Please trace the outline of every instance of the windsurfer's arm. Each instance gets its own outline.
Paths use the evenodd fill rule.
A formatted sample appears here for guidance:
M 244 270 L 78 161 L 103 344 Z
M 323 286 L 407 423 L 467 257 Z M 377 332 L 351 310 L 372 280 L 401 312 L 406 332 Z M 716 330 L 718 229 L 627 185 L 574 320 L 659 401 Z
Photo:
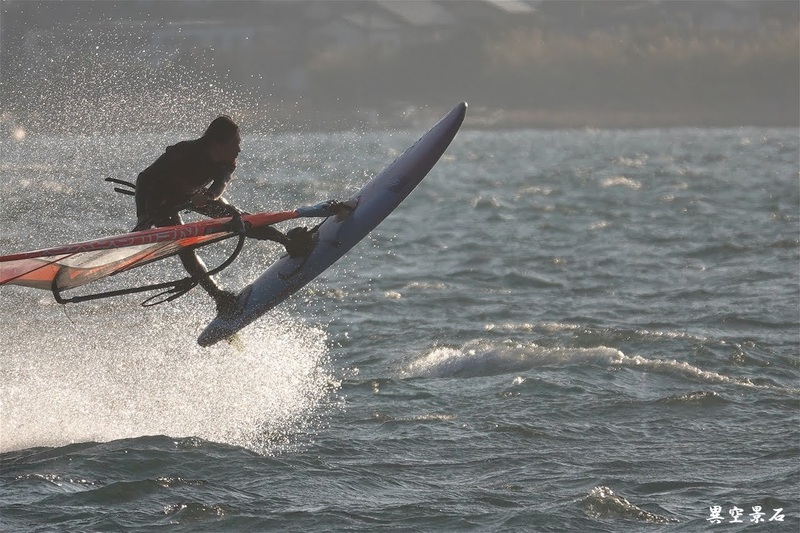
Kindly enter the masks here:
M 218 199 L 220 197 L 216 197 L 207 189 L 202 189 L 191 197 L 190 202 L 193 208 L 202 208 L 206 207 L 209 203 Z
M 202 189 L 193 195 L 190 201 L 193 207 L 202 208 L 211 202 L 216 201 L 220 199 L 230 178 L 230 177 L 226 180 L 215 180 L 210 187 L 206 189 Z
M 235 167 L 234 163 L 220 165 L 221 169 L 220 174 L 216 177 L 208 188 L 202 189 L 192 196 L 191 202 L 194 207 L 200 208 L 204 207 L 210 202 L 219 200 L 222 196 L 229 181 L 231 181 Z
M 206 191 L 208 197 L 212 200 L 218 200 L 222 195 L 227 185 L 231 180 L 236 167 L 235 163 L 225 163 L 220 165 L 221 167 L 221 172 L 213 181 Z

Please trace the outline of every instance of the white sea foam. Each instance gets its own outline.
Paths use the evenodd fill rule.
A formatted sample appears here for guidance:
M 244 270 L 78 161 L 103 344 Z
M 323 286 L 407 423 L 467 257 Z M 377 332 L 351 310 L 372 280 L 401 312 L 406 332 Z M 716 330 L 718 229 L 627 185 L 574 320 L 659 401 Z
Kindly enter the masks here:
M 617 349 L 605 346 L 586 348 L 558 347 L 545 347 L 534 344 L 522 344 L 509 341 L 499 343 L 486 340 L 471 341 L 460 348 L 443 346 L 435 347 L 415 358 L 401 370 L 402 377 L 472 377 L 517 372 L 547 366 L 558 366 L 585 363 L 616 367 L 625 367 L 645 372 L 684 376 L 690 380 L 705 383 L 721 383 L 747 387 L 766 387 L 754 384 L 750 379 L 733 377 L 698 367 L 687 362 L 674 359 L 651 359 L 639 355 L 629 356 Z
M 752 387 L 756 386 L 748 379 L 741 379 L 727 376 L 711 371 L 704 370 L 687 362 L 673 359 L 668 360 L 656 359 L 648 359 L 639 355 L 633 356 L 628 356 L 620 352 L 610 359 L 611 364 L 640 369 L 650 372 L 673 374 L 680 374 L 697 381 L 708 383 L 725 383 L 748 387 Z
M 628 178 L 624 176 L 614 176 L 606 178 L 602 181 L 602 186 L 606 188 L 610 187 L 619 186 L 625 187 L 636 190 L 641 188 L 642 186 L 641 182 Z
M 568 331 L 580 331 L 591 334 L 602 335 L 613 335 L 613 330 L 606 328 L 597 328 L 576 324 L 556 322 L 542 322 L 538 323 L 524 322 L 507 322 L 505 323 L 488 323 L 483 326 L 486 331 L 531 332 L 538 331 L 552 333 L 556 333 Z M 628 336 L 632 336 L 646 340 L 685 340 L 699 342 L 707 342 L 709 337 L 681 331 L 666 331 L 643 329 L 636 329 L 624 332 Z
M 500 344 L 481 340 L 468 343 L 461 348 L 449 347 L 435 347 L 411 361 L 401 372 L 403 377 L 466 377 L 481 376 L 514 372 L 550 365 L 561 365 L 581 361 L 607 361 L 621 353 L 615 349 L 601 346 L 596 348 L 547 348 L 531 344 L 504 343 Z
M 653 524 L 675 523 L 679 520 L 662 516 L 645 510 L 633 504 L 623 496 L 615 494 L 613 490 L 605 486 L 596 486 L 582 502 L 582 506 L 587 515 L 594 518 L 623 518 Z

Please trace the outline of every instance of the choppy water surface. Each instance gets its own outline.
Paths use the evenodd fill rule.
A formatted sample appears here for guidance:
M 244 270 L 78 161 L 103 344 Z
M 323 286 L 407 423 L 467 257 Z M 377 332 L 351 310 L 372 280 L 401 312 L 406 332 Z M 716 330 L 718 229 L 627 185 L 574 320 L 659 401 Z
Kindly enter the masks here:
M 468 120 L 444 158 L 408 200 L 363 243 L 303 293 L 244 332 L 244 348 L 227 345 L 202 350 L 194 342 L 213 310 L 201 291 L 156 308 L 142 309 L 136 296 L 61 307 L 45 292 L 17 287 L 2 287 L 0 423 L 0 529 L 7 531 L 157 529 L 220 531 L 294 530 L 499 531 L 741 530 L 797 531 L 800 520 L 800 401 L 798 244 L 798 132 L 790 129 L 470 132 Z M 170 143 L 192 134 L 160 136 L 34 137 L 0 143 L 0 254 L 126 232 L 134 222 L 132 199 L 113 193 L 103 177 L 131 179 Z M 229 199 L 247 211 L 280 209 L 348 195 L 423 133 L 417 131 L 371 134 L 248 134 Z M 250 242 L 237 263 L 219 276 L 223 286 L 240 288 L 280 253 L 270 243 Z M 158 281 L 183 275 L 176 261 L 165 261 L 115 283 Z M 225 256 L 222 248 L 204 253 L 211 264 Z

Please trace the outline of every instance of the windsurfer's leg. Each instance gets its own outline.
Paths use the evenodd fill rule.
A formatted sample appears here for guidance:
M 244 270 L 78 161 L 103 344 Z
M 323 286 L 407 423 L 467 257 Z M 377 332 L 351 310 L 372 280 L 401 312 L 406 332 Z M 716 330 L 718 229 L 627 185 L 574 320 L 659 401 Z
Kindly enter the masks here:
M 183 223 L 179 213 L 174 206 L 170 205 L 166 200 L 152 197 L 147 197 L 145 193 L 137 189 L 136 199 L 137 215 L 137 224 L 132 231 L 140 231 L 155 227 L 161 227 L 179 225 Z
M 272 226 L 265 226 L 247 229 L 246 237 L 258 240 L 268 240 L 280 243 L 285 246 L 290 240 L 286 235 Z
M 291 256 L 303 256 L 308 254 L 313 246 L 310 233 L 303 228 L 296 228 L 285 234 L 272 226 L 267 225 L 248 229 L 246 233 L 246 237 L 258 240 L 267 240 L 276 242 L 284 246 Z M 203 208 L 192 208 L 195 212 L 214 218 L 233 216 L 237 214 L 245 215 L 249 213 L 238 209 L 223 198 L 208 202 Z
M 181 261 L 185 269 L 193 278 L 197 279 L 200 286 L 202 287 L 213 297 L 222 291 L 213 279 L 213 278 L 207 275 L 208 270 L 205 264 L 193 250 L 185 250 L 178 254 Z
M 210 201 L 201 208 L 192 208 L 194 211 L 211 218 L 219 218 L 233 216 L 237 214 L 247 215 L 248 213 L 237 208 L 231 204 L 224 198 Z M 248 229 L 246 233 L 246 237 L 258 240 L 268 240 L 277 242 L 284 245 L 290 242 L 290 238 L 280 231 L 270 225 Z
M 178 254 L 181 261 L 185 269 L 198 283 L 215 301 L 219 312 L 231 311 L 235 307 L 236 297 L 232 292 L 221 289 L 212 277 L 208 275 L 208 270 L 205 264 L 197 255 L 193 250 L 185 250 Z
M 137 221 L 136 225 L 133 229 L 133 231 L 141 231 L 149 228 L 153 226 L 152 218 L 150 215 L 148 208 L 148 197 L 142 189 L 136 191 L 135 197 Z
M 234 308 L 236 299 L 234 294 L 220 288 L 212 277 L 208 276 L 208 270 L 205 264 L 193 250 L 185 250 L 177 254 L 188 274 L 197 280 L 198 284 L 215 300 L 219 312 L 229 311 Z M 159 227 L 184 224 L 179 213 L 175 212 L 165 217 L 160 217 L 160 222 L 156 224 L 150 224 Z
M 314 245 L 312 232 L 303 227 L 297 227 L 290 230 L 285 234 L 271 226 L 264 226 L 250 229 L 245 233 L 246 237 L 261 240 L 268 240 L 277 242 L 284 246 L 288 254 L 293 257 L 307 256 L 310 253 Z

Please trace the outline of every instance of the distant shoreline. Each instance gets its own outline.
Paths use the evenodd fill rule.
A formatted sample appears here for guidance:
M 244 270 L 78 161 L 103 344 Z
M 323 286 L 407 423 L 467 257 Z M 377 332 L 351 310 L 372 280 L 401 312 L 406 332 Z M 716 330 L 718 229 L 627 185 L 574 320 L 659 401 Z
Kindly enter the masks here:
M 578 128 L 623 129 L 680 128 L 694 128 L 771 127 L 782 128 L 800 128 L 800 116 L 776 112 L 770 113 L 733 110 L 728 113 L 706 112 L 693 109 L 683 109 L 668 111 L 624 111 L 583 110 L 577 109 L 569 111 L 537 110 L 522 109 L 496 112 L 487 116 L 479 113 L 465 126 L 481 129 L 571 129 Z
M 675 128 L 725 128 L 748 127 L 779 128 L 800 128 L 800 113 L 787 112 L 780 109 L 753 109 L 746 106 L 724 111 L 695 109 L 691 108 L 659 111 L 580 109 L 576 107 L 570 110 L 532 109 L 499 109 L 470 105 L 463 128 L 469 130 L 508 130 L 531 129 L 551 130 L 568 129 L 652 129 Z M 295 118 L 297 122 L 284 122 L 277 130 L 327 131 L 386 129 L 417 129 L 429 126 L 442 114 L 448 110 L 444 107 L 438 106 L 417 111 L 411 116 L 388 112 L 329 112 L 299 113 Z
M 761 106 L 718 107 L 714 109 L 688 108 L 655 110 L 617 109 L 587 109 L 576 106 L 568 110 L 550 109 L 498 109 L 471 104 L 463 128 L 467 130 L 484 130 L 495 131 L 529 129 L 553 130 L 568 129 L 610 129 L 723 128 L 751 127 L 774 128 L 800 128 L 800 113 L 778 107 L 768 108 Z M 415 130 L 428 127 L 450 108 L 439 105 L 403 112 L 374 109 L 350 110 L 299 109 L 290 114 L 279 114 L 262 111 L 254 112 L 243 111 L 237 119 L 245 132 L 323 132 L 397 130 Z M 88 124 L 80 122 L 84 117 L 75 120 L 49 115 L 45 121 L 41 115 L 16 116 L 0 111 L 0 138 L 11 138 L 23 131 L 26 135 L 47 134 L 90 134 L 157 133 L 163 131 L 173 131 L 175 127 L 163 127 L 170 123 L 151 120 L 147 123 L 98 121 Z M 192 125 L 186 124 L 186 130 L 193 130 Z

